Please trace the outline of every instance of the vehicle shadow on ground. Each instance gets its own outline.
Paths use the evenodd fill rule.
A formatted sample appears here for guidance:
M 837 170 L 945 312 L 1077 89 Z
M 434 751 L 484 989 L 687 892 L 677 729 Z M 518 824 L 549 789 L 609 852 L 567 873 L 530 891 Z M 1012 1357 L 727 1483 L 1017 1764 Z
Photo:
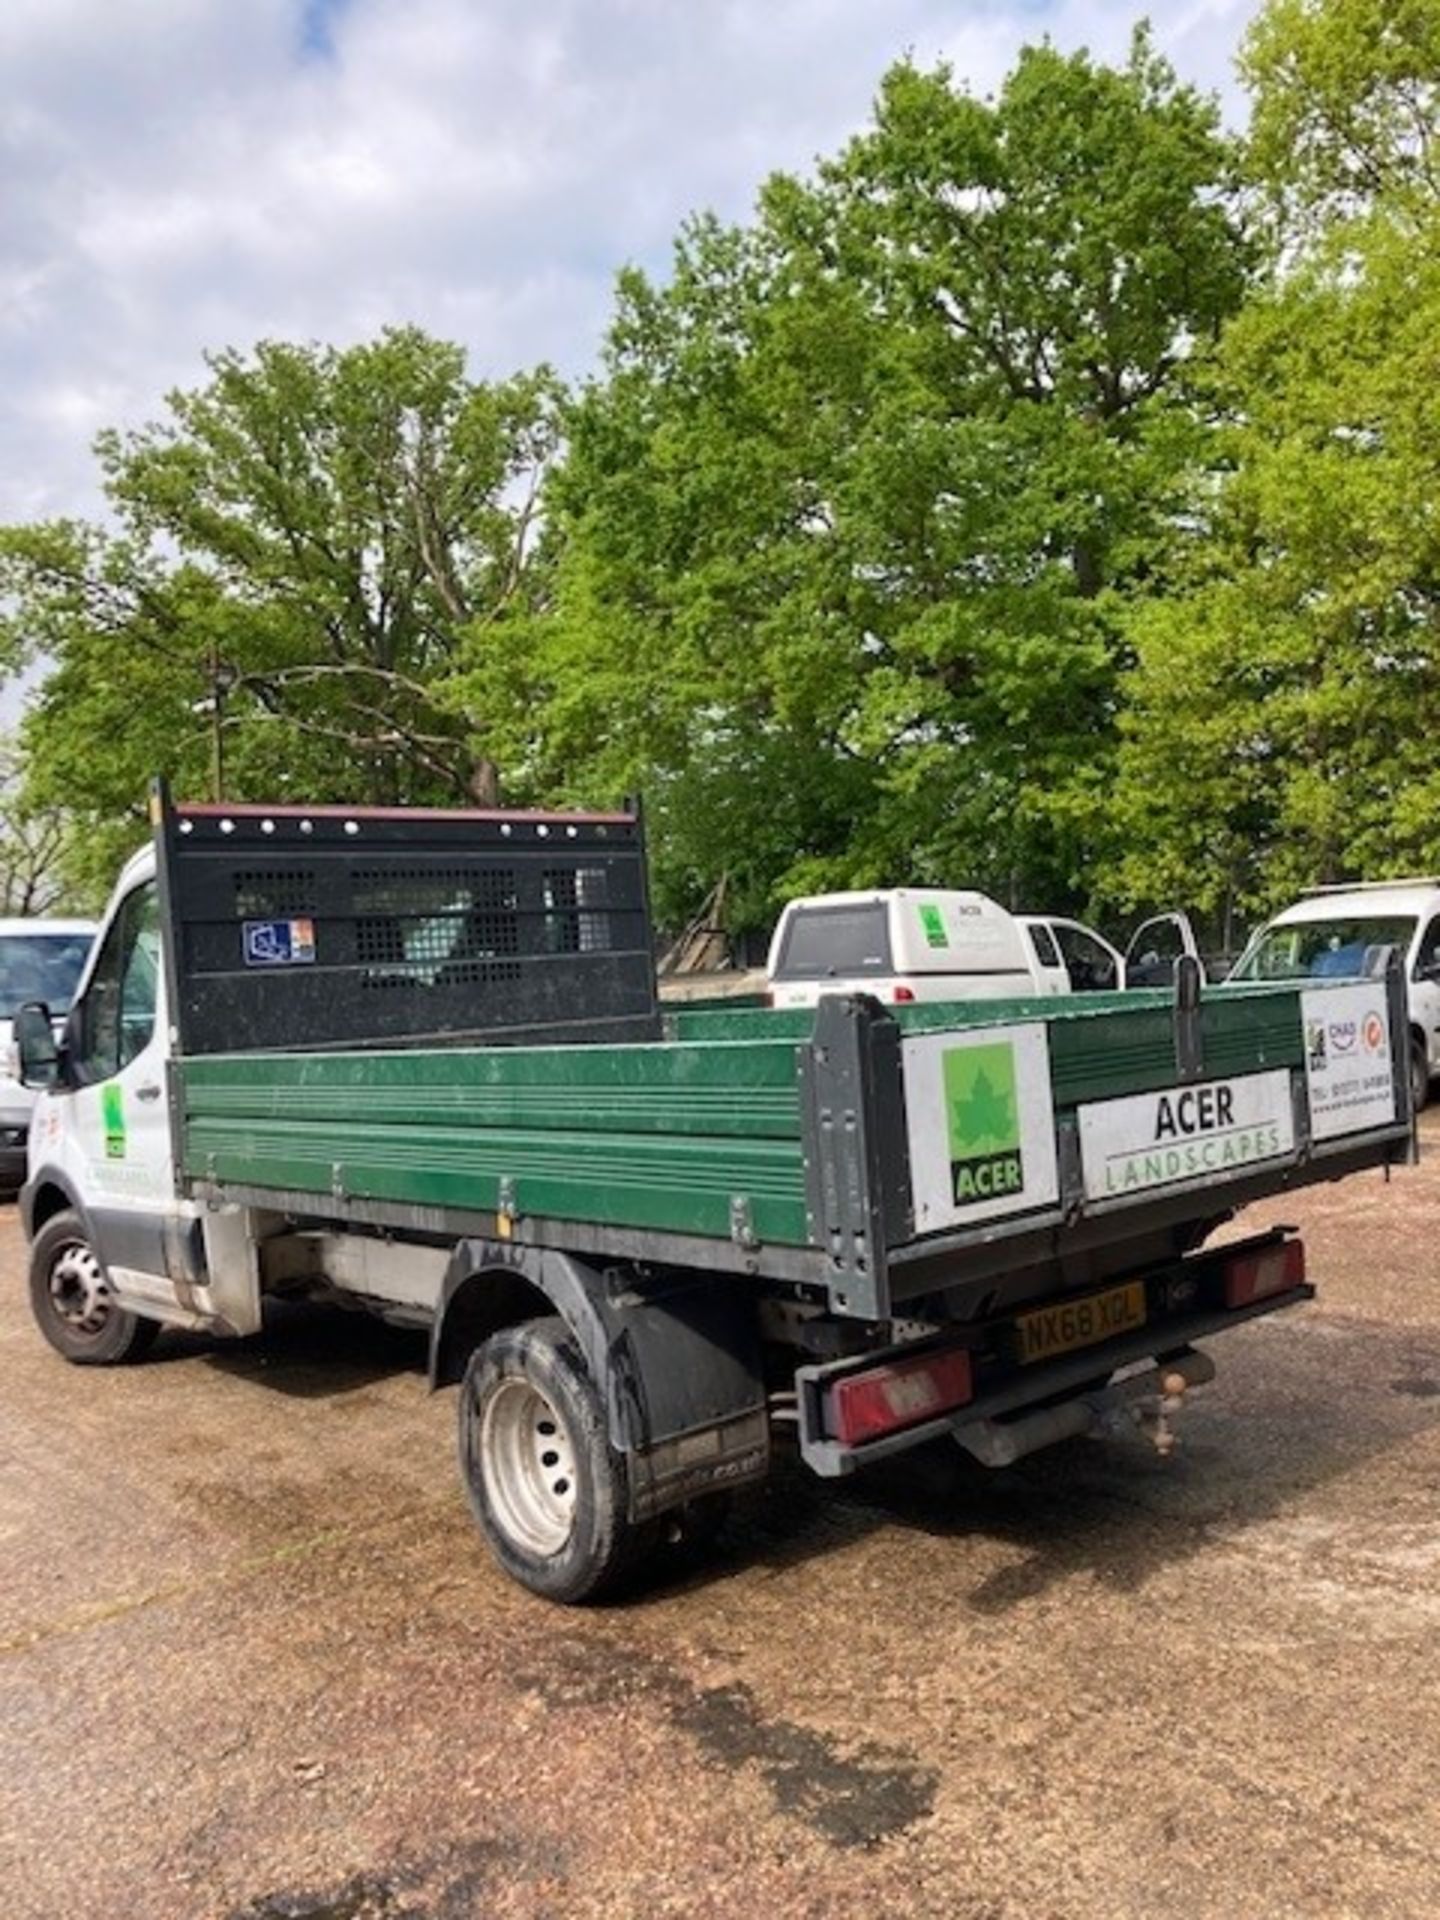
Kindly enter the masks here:
M 234 1378 L 249 1380 L 288 1397 L 319 1398 L 354 1392 L 401 1373 L 424 1374 L 428 1358 L 428 1333 L 419 1329 L 394 1327 L 370 1315 L 312 1303 L 277 1300 L 266 1303 L 264 1328 L 257 1334 L 237 1341 L 167 1329 L 145 1364 L 201 1358 L 211 1367 Z
M 1266 1521 L 1297 1514 L 1314 1492 L 1440 1425 L 1440 1344 L 1430 1341 L 1425 1355 L 1410 1351 L 1398 1376 L 1347 1399 L 1342 1418 L 1334 1403 L 1333 1378 L 1294 1379 L 1251 1404 L 1258 1382 L 1234 1404 L 1192 1410 L 1178 1453 L 1162 1461 L 1143 1439 L 1073 1440 L 1006 1469 L 983 1469 L 951 1441 L 932 1443 L 839 1482 L 817 1482 L 795 1456 L 781 1459 L 767 1484 L 740 1497 L 717 1546 L 634 1597 L 639 1604 L 755 1567 L 777 1574 L 858 1544 L 882 1528 L 895 1526 L 957 1542 L 998 1543 L 1010 1551 L 999 1568 L 989 1552 L 978 1575 L 974 1557 L 956 1554 L 956 1591 L 947 1598 L 981 1615 L 998 1616 L 1080 1577 L 1125 1593 Z M 1359 1332 L 1353 1337 L 1370 1344 L 1386 1336 Z

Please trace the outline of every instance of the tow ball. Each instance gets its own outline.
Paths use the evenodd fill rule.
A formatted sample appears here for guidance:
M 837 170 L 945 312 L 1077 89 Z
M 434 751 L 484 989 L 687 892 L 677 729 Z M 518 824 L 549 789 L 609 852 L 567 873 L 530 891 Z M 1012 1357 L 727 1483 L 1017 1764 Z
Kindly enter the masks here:
M 1179 1441 L 1174 1424 L 1183 1408 L 1187 1392 L 1191 1383 L 1178 1368 L 1171 1367 L 1164 1370 L 1158 1383 L 1159 1393 L 1137 1404 L 1134 1409 L 1138 1423 L 1160 1457 L 1169 1458 Z

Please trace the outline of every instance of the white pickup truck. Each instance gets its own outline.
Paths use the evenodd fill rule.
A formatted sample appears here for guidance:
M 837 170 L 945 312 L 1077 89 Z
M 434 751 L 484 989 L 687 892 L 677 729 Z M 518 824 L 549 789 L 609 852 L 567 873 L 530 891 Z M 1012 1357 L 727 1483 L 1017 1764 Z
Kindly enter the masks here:
M 978 891 L 904 889 L 846 892 L 799 898 L 786 905 L 772 940 L 767 966 L 771 1005 L 782 1009 L 814 1006 L 822 995 L 867 993 L 888 1004 L 1045 996 L 1069 990 L 1064 975 L 1042 967 L 1018 920 L 990 897 Z
M 1095 931 L 1063 916 L 1014 915 L 982 892 L 904 888 L 802 897 L 787 904 L 771 943 L 767 969 L 771 1003 L 779 1008 L 813 1006 L 823 994 L 866 992 L 889 1004 L 1048 996 L 1140 986 L 1170 986 L 1179 958 L 1198 953 L 1193 932 L 1184 914 L 1161 914 L 1143 923 L 1122 955 Z

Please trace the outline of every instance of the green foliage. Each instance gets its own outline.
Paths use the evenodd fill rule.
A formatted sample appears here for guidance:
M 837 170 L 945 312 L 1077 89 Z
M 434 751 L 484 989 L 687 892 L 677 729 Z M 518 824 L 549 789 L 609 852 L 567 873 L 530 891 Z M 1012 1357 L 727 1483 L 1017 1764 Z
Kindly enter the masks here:
M 544 371 L 493 386 L 467 381 L 460 349 L 405 329 L 349 350 L 262 344 L 251 355 L 217 354 L 202 390 L 171 395 L 165 422 L 98 441 L 115 531 L 60 524 L 0 531 L 0 644 L 14 660 L 43 653 L 56 664 L 25 727 L 34 797 L 71 808 L 92 829 L 76 843 L 89 882 L 140 832 L 147 777 L 163 770 L 182 794 L 208 793 L 216 779 L 216 700 L 226 796 L 326 801 L 493 801 L 500 774 L 483 722 L 457 697 L 451 680 L 463 638 L 484 633 L 495 648 L 543 602 L 543 567 L 535 557 L 538 492 L 555 447 L 557 391 Z
M 1307 209 L 1306 225 L 1290 227 L 1277 269 L 1230 328 L 1217 370 L 1216 402 L 1230 417 L 1209 472 L 1201 472 L 1172 595 L 1137 609 L 1129 630 L 1136 649 L 1116 807 L 1119 836 L 1106 887 L 1122 901 L 1166 899 L 1189 877 L 1190 901 L 1212 912 L 1274 908 L 1306 883 L 1429 868 L 1440 862 L 1440 784 L 1430 743 L 1440 715 L 1440 212 L 1423 120 L 1440 98 L 1440 4 L 1373 5 L 1367 0 L 1276 0 L 1257 20 L 1246 57 L 1256 97 L 1255 167 Z
M 1026 52 L 993 105 L 958 90 L 950 74 L 898 66 L 883 81 L 873 127 L 811 183 L 773 179 L 749 229 L 696 221 L 682 234 L 668 284 L 623 276 L 603 372 L 571 409 L 568 460 L 551 493 L 558 553 L 553 618 L 534 631 L 518 700 L 496 661 L 473 658 L 466 693 L 492 716 L 509 766 L 527 768 L 536 790 L 590 796 L 643 784 L 657 822 L 659 899 L 675 916 L 726 872 L 736 919 L 760 921 L 797 887 L 913 881 L 971 883 L 1056 904 L 1084 889 L 1124 664 L 1118 615 L 1147 579 L 1200 426 L 1188 397 L 1188 356 L 1240 302 L 1249 252 L 1225 201 L 1229 160 L 1209 106 L 1178 85 L 1141 36 L 1122 72 L 1043 47 Z
M 1392 215 L 1407 201 L 1433 202 L 1440 194 L 1440 4 L 1435 0 L 1268 0 L 1247 36 L 1239 66 L 1255 97 L 1249 150 L 1253 174 L 1272 191 L 1292 229 L 1282 237 L 1293 242 L 1296 225 L 1335 220 L 1382 201 Z
M 55 666 L 26 723 L 27 807 L 66 811 L 66 874 L 93 894 L 141 831 L 145 779 L 165 770 L 183 794 L 224 786 L 235 797 L 430 801 L 606 801 L 639 788 L 648 802 L 658 911 L 672 926 L 689 917 L 723 874 L 732 927 L 761 926 L 790 892 L 845 885 L 974 884 L 1036 908 L 1190 905 L 1222 933 L 1314 880 L 1440 863 L 1440 782 L 1427 747 L 1440 715 L 1440 0 L 1266 0 L 1244 43 L 1254 119 L 1241 155 L 1220 135 L 1213 106 L 1177 82 L 1141 31 L 1122 67 L 1030 47 L 991 101 L 905 62 L 883 76 L 870 126 L 808 179 L 771 179 L 749 224 L 687 223 L 664 282 L 624 272 L 598 377 L 567 398 L 544 371 L 494 384 L 469 381 L 460 349 L 404 329 L 350 350 L 270 344 L 214 357 L 205 386 L 170 398 L 163 422 L 99 442 L 113 523 L 0 529 L 0 672 L 44 654 Z

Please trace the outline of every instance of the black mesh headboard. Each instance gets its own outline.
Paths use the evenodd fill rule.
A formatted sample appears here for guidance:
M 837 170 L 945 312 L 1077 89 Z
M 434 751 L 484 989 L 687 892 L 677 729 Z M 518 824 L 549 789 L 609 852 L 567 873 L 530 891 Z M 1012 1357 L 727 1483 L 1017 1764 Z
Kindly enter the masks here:
M 534 1042 L 655 1038 L 659 1033 L 642 825 L 633 813 L 454 812 L 342 807 L 173 806 L 159 786 L 153 808 L 172 1000 L 180 1053 L 382 1046 L 410 1041 L 444 1044 L 470 1039 Z

